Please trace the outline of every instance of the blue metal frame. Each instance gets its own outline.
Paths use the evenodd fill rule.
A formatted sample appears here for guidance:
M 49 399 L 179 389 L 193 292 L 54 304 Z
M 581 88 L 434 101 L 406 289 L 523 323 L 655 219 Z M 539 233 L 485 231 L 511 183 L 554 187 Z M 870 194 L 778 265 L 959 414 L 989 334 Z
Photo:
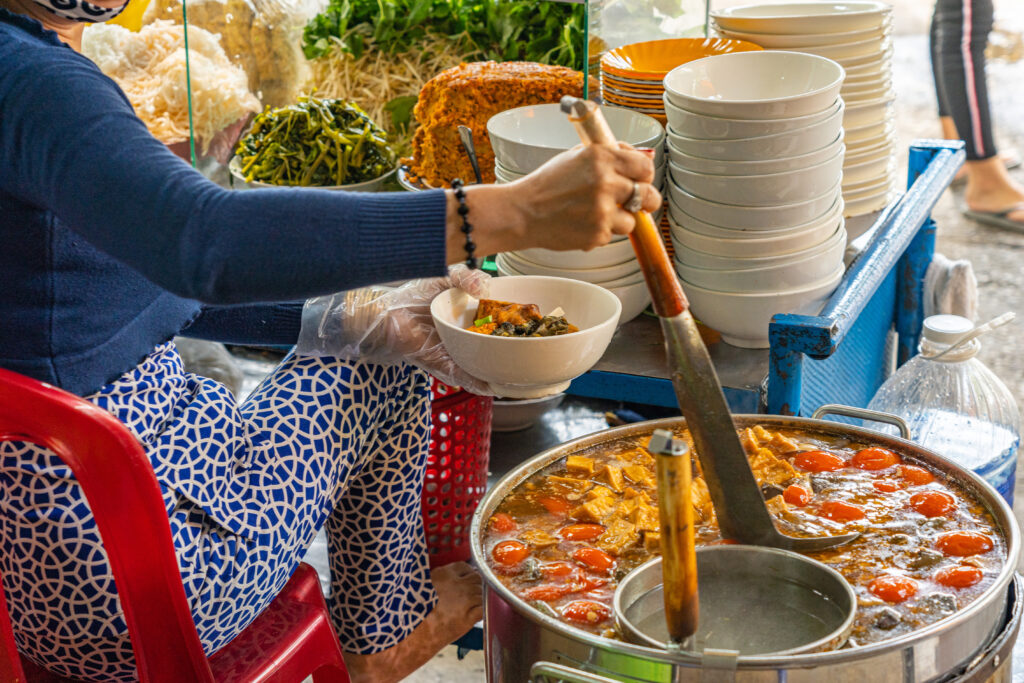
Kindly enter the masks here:
M 960 141 L 925 140 L 914 142 L 909 151 L 908 191 L 886 209 L 876 223 L 874 237 L 848 269 L 846 275 L 819 316 L 784 314 L 774 316 L 769 328 L 770 343 L 767 406 L 769 414 L 810 414 L 818 405 L 834 400 L 839 383 L 856 395 L 843 397 L 846 402 L 865 405 L 884 379 L 888 368 L 884 360 L 887 332 L 893 326 L 898 336 L 897 347 L 898 363 L 904 362 L 915 353 L 923 319 L 922 299 L 924 274 L 934 254 L 935 225 L 929 214 L 965 159 L 964 146 Z

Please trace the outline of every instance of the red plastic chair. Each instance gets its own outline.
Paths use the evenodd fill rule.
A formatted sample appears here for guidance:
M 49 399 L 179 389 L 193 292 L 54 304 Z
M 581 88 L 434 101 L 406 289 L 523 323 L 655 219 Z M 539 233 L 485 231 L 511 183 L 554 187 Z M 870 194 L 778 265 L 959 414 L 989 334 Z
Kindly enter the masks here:
M 302 563 L 274 601 L 248 628 L 208 660 L 194 626 L 175 557 L 170 527 L 158 483 L 140 443 L 117 419 L 87 401 L 49 385 L 0 368 L 0 439 L 41 444 L 58 455 L 71 469 L 84 492 L 104 542 L 126 619 L 141 682 L 179 683 L 301 681 L 311 674 L 315 683 L 348 683 L 349 679 L 338 640 L 331 625 L 315 570 Z M 53 682 L 61 680 L 18 656 L 2 589 L 0 594 L 0 682 Z

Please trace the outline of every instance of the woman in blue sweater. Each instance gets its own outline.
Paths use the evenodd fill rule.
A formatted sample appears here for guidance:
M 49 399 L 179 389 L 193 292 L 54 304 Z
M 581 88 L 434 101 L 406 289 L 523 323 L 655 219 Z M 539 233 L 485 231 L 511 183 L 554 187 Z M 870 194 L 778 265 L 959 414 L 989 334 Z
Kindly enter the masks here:
M 297 339 L 303 299 L 380 282 L 443 276 L 447 265 L 467 259 L 457 200 L 451 192 L 355 195 L 313 190 L 230 193 L 209 182 L 151 137 L 119 88 L 78 52 L 84 22 L 106 20 L 122 9 L 126 0 L 0 0 L 0 366 L 55 384 L 88 399 L 119 417 L 144 443 L 163 491 L 187 595 L 202 642 L 212 654 L 251 622 L 283 586 L 319 527 L 326 526 L 331 557 L 331 612 L 355 681 L 399 681 L 480 617 L 480 579 L 463 564 L 428 573 L 420 516 L 420 490 L 429 432 L 427 369 L 473 386 L 445 357 L 421 353 L 434 333 L 423 303 L 450 283 L 473 290 L 482 286 L 480 274 L 464 270 L 422 284 L 398 337 L 347 329 L 366 359 L 291 356 L 241 405 L 218 383 L 184 372 L 171 339 L 176 333 L 235 343 L 290 344 Z M 94 681 L 132 680 L 135 671 L 125 627 L 101 541 L 79 488 L 58 460 L 32 444 L 3 442 L 0 446 L 0 567 L 21 650 L 38 663 L 65 676 Z M 660 204 L 649 157 L 634 150 L 573 150 L 517 184 L 467 188 L 466 198 L 477 254 L 534 246 L 559 249 L 592 248 L 633 229 L 633 218 L 620 205 L 636 198 L 650 211 Z M 414 363 L 373 364 L 367 358 L 401 358 Z

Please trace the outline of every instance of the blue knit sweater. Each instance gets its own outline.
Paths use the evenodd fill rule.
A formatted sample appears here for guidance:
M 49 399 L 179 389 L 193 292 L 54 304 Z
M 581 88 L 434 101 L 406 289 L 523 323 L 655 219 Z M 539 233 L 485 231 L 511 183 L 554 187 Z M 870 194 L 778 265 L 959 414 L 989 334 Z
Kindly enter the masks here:
M 298 333 L 300 304 L 280 304 L 376 282 L 444 274 L 446 201 L 441 191 L 398 194 L 350 194 L 318 190 L 289 189 L 231 192 L 211 183 L 151 136 L 115 83 L 35 21 L 0 9 L 0 366 L 46 381 L 83 396 L 137 365 L 153 348 L 178 333 L 236 343 L 292 343 Z

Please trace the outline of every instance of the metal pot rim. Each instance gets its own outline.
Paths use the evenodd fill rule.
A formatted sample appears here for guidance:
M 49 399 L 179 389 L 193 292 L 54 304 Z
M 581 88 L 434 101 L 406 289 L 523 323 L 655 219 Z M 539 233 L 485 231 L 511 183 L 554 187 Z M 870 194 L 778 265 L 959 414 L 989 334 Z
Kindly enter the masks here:
M 1011 509 L 994 488 L 978 476 L 944 457 L 913 442 L 869 429 L 821 419 L 759 414 L 735 414 L 733 419 L 740 426 L 759 424 L 770 427 L 799 428 L 835 435 L 859 437 L 866 442 L 887 446 L 901 452 L 919 457 L 945 473 L 985 506 L 996 522 L 1006 544 L 1006 556 L 1001 571 L 989 588 L 965 608 L 928 626 L 901 637 L 860 647 L 811 654 L 739 657 L 736 663 L 745 669 L 776 669 L 780 667 L 810 667 L 837 664 L 896 651 L 933 636 L 955 622 L 967 620 L 986 605 L 985 598 L 996 592 L 1004 593 L 1015 573 L 1020 553 L 1020 533 Z M 488 565 L 481 543 L 484 519 L 515 486 L 556 460 L 580 449 L 661 428 L 684 427 L 686 422 L 681 416 L 629 424 L 582 436 L 544 451 L 526 461 L 510 472 L 483 498 L 472 520 L 470 535 L 473 558 L 489 589 L 497 593 L 518 612 L 533 623 L 594 647 L 661 661 L 697 666 L 702 662 L 699 657 L 670 654 L 662 650 L 605 638 L 576 628 L 541 613 L 517 596 L 496 578 Z

